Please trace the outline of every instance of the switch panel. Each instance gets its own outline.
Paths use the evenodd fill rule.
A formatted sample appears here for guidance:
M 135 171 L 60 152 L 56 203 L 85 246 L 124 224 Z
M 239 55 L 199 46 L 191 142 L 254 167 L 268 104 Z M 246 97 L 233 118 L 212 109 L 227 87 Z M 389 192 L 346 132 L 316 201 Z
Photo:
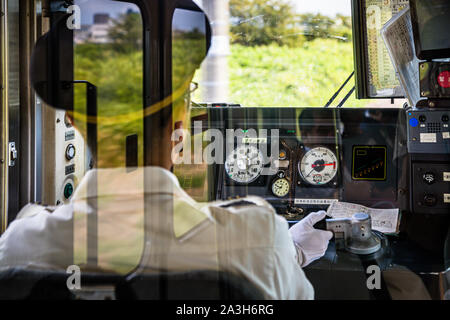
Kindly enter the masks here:
M 414 213 L 429 214 L 450 214 L 450 180 L 447 179 L 450 172 L 450 163 L 413 163 L 412 168 L 412 203 Z
M 423 153 L 446 154 L 450 154 L 450 123 L 449 118 L 450 114 L 450 110 L 440 109 L 438 110 L 428 109 L 426 110 L 421 110 L 407 111 L 408 143 L 408 149 L 409 153 Z
M 42 203 L 49 205 L 57 205 L 67 203 L 71 198 L 79 183 L 85 174 L 86 170 L 86 150 L 84 140 L 79 131 L 71 125 L 69 120 L 64 111 L 56 110 L 52 108 L 45 108 L 43 111 L 43 127 L 47 129 L 43 133 L 43 160 Z

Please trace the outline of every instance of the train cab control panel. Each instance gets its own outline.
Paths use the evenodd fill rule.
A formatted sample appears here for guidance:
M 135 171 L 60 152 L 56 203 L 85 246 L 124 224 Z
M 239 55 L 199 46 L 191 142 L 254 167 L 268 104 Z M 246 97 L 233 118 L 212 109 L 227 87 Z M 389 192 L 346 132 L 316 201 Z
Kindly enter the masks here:
M 311 211 L 324 210 L 334 201 L 354 202 L 376 208 L 408 208 L 408 181 L 407 170 L 408 158 L 405 131 L 397 128 L 404 123 L 404 111 L 400 109 L 385 109 L 382 113 L 376 110 L 362 109 L 290 108 L 224 108 L 209 110 L 211 127 L 235 133 L 234 141 L 225 149 L 224 164 L 215 164 L 213 176 L 217 177 L 214 195 L 217 199 L 226 199 L 251 195 L 261 196 L 268 201 L 290 222 L 298 221 Z

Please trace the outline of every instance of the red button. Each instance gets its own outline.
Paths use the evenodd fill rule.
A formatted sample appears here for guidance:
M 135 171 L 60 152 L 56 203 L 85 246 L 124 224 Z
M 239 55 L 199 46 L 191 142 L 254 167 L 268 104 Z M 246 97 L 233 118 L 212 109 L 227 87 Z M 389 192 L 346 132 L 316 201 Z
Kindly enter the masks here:
M 448 71 L 442 71 L 438 76 L 438 82 L 441 87 L 446 88 L 450 88 L 450 72 Z

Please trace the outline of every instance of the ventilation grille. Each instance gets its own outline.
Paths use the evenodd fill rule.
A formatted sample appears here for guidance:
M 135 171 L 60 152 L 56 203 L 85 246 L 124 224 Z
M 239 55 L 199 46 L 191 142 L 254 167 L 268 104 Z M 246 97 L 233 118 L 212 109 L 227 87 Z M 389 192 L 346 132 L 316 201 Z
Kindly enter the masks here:
M 441 131 L 441 124 L 439 123 L 427 123 L 427 132 L 430 133 L 440 133 Z

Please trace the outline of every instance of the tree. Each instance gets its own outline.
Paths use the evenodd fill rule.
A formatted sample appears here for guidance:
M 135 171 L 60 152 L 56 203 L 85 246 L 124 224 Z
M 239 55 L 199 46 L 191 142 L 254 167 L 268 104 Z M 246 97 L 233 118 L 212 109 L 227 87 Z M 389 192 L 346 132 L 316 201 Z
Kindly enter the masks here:
M 333 27 L 333 33 L 334 33 L 339 36 L 342 37 L 342 40 L 347 41 L 351 41 L 352 39 L 352 21 L 350 16 L 346 16 L 341 14 L 337 14 L 335 20 L 335 24 Z
M 332 38 L 343 41 L 347 41 L 351 40 L 352 28 L 351 17 L 346 16 L 338 14 L 334 18 L 320 14 L 307 13 L 298 16 L 298 23 L 306 38 L 309 41 L 313 40 L 317 38 Z
M 140 14 L 132 11 L 128 11 L 127 13 L 120 15 L 117 19 L 113 20 L 113 24 L 107 33 L 109 37 L 112 42 L 112 46 L 114 50 L 121 53 L 125 53 L 142 50 L 142 22 Z
M 295 20 L 295 11 L 293 6 L 285 0 L 230 0 L 230 10 L 232 23 L 231 30 L 231 42 L 249 46 L 254 46 L 267 45 L 273 43 L 280 45 L 296 46 L 302 43 L 303 37 L 300 30 L 296 27 Z
M 334 25 L 334 20 L 327 16 L 320 14 L 307 13 L 299 16 L 301 26 L 304 33 L 308 41 L 312 40 L 316 38 L 326 38 L 330 37 L 331 33 L 332 26 Z

